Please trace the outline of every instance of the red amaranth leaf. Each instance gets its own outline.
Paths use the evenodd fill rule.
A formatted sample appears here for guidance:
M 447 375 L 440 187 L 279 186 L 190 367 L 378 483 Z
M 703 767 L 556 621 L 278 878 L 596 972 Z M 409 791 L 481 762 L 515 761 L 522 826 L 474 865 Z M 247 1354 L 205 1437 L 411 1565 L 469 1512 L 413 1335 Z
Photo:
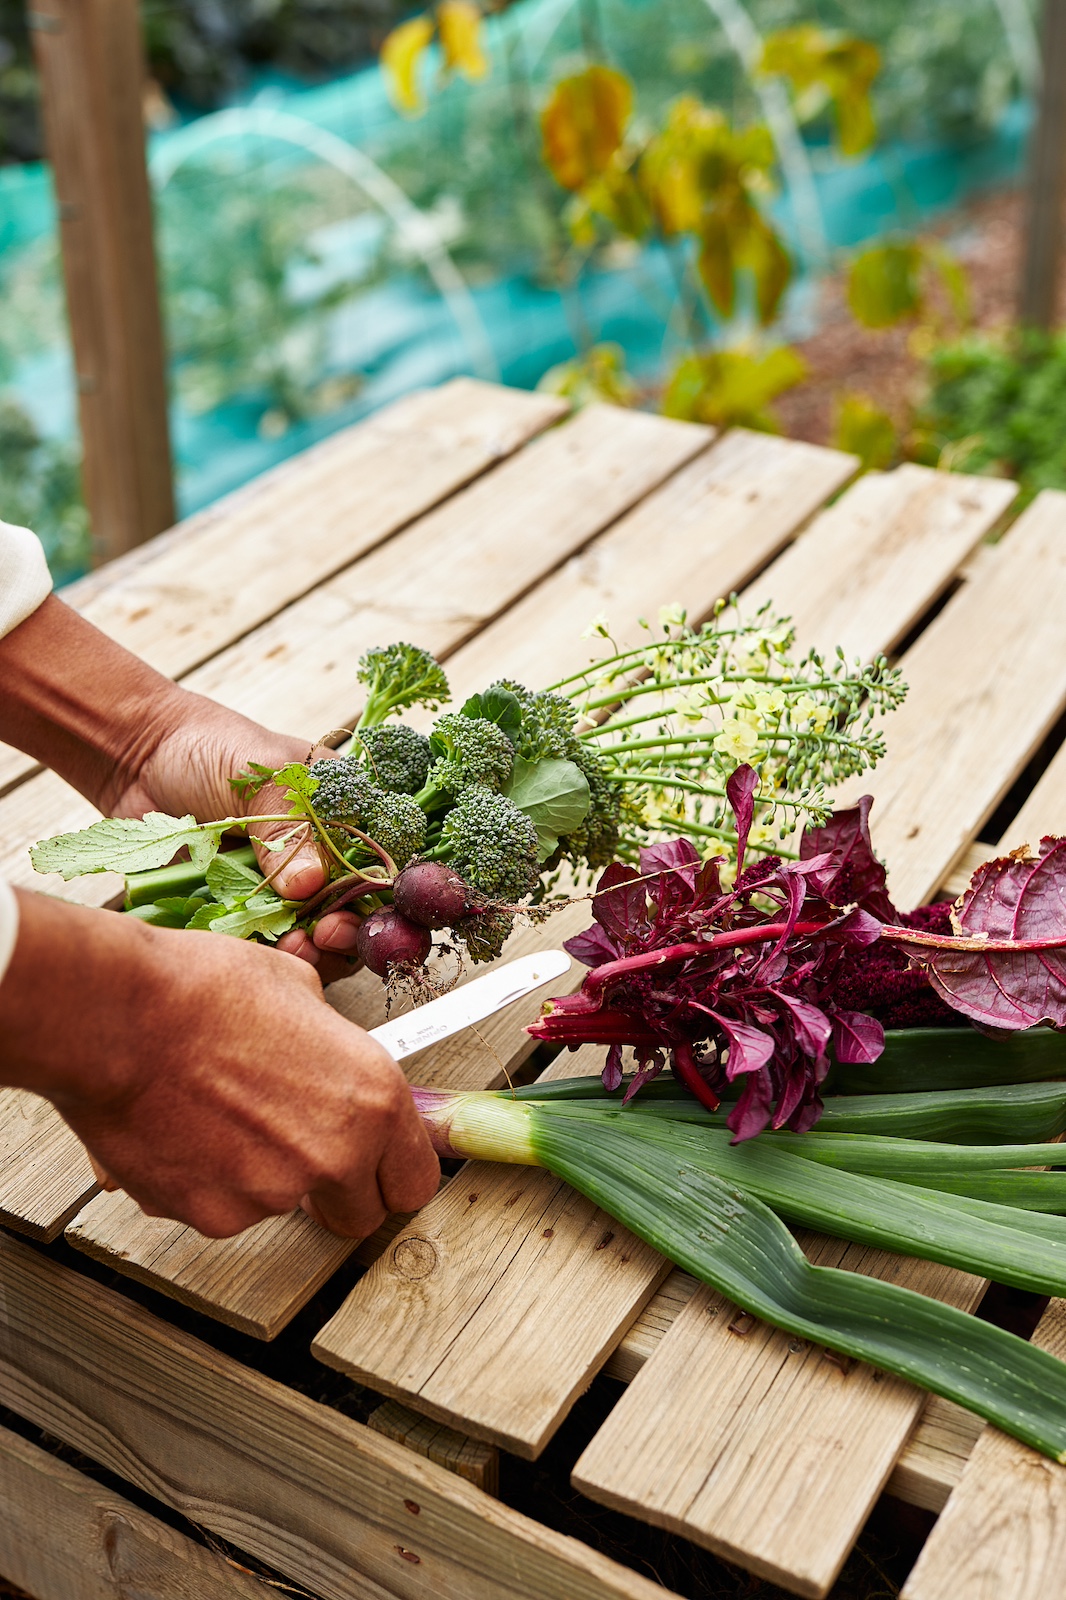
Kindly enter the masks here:
M 831 905 L 840 907 L 853 902 L 882 922 L 894 923 L 900 918 L 888 895 L 886 869 L 874 853 L 869 827 L 869 813 L 873 803 L 871 795 L 860 797 L 855 807 L 834 813 L 823 825 L 806 829 L 800 843 L 800 857 L 804 860 L 828 852 L 832 858 L 831 866 L 812 880 L 812 884 Z
M 754 814 L 754 799 L 759 783 L 758 774 L 749 764 L 743 764 L 734 770 L 726 784 L 726 796 L 734 814 L 737 830 L 737 875 L 742 874 L 745 852 Z
M 977 870 L 954 915 L 959 945 L 909 951 L 926 969 L 932 987 L 948 1004 L 984 1027 L 1013 1031 L 1043 1024 L 1066 1029 L 1066 839 L 1045 837 L 1036 856 L 1022 851 L 987 862 Z M 1016 943 L 1015 949 L 973 947 L 974 939 Z

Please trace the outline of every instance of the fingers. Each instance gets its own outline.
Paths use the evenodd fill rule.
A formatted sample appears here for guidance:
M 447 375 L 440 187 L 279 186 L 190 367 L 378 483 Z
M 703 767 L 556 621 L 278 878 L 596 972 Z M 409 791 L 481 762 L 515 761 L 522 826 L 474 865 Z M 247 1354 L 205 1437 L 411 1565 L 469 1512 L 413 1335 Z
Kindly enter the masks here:
M 391 1137 L 378 1164 L 377 1182 L 384 1204 L 389 1212 L 414 1212 L 427 1203 L 436 1193 L 440 1184 L 440 1163 L 408 1093 L 404 1092 L 407 1106 L 395 1116 Z
M 284 953 L 294 956 L 314 972 L 323 987 L 350 976 L 358 970 L 360 964 L 354 956 L 319 950 L 315 941 L 303 929 L 294 929 L 277 940 L 276 948 Z
M 388 1211 L 374 1174 L 366 1170 L 357 1170 L 345 1185 L 332 1184 L 323 1186 L 304 1197 L 300 1206 L 322 1227 L 340 1236 L 362 1239 L 375 1232 L 385 1220 Z
M 319 919 L 314 934 L 314 944 L 319 950 L 339 954 L 350 954 L 355 948 L 361 919 L 353 912 L 342 910 L 336 912 L 328 913 Z
M 306 899 L 318 892 L 327 881 L 328 871 L 322 848 L 310 827 L 305 828 L 287 843 L 281 855 L 258 845 L 254 846 L 261 869 L 268 875 L 273 874 L 273 885 L 282 898 L 296 900 Z M 284 814 L 287 809 L 282 790 L 270 783 L 247 800 L 253 815 L 278 811 L 281 815 L 276 823 L 257 825 L 256 832 L 264 839 L 283 838 L 292 831 L 293 821 Z M 321 746 L 311 751 L 308 757 L 309 766 L 320 759 L 336 756 L 336 752 Z

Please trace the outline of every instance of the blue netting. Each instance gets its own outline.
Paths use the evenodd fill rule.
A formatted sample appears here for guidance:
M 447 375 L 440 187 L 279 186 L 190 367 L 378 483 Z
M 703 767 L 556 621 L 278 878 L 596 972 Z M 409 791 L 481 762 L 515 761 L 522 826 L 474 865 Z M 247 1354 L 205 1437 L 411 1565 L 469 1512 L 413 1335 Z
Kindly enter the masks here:
M 881 43 L 887 63 L 877 91 L 882 143 L 868 159 L 845 163 L 832 152 L 826 127 L 807 128 L 775 206 L 779 223 L 805 264 L 892 228 L 913 226 L 979 187 L 1019 173 L 1029 118 L 1032 36 L 1024 0 L 929 0 L 919 9 L 900 0 L 756 0 L 745 10 L 731 0 L 522 0 L 487 25 L 491 72 L 483 82 L 440 85 L 433 56 L 424 63 L 429 108 L 417 121 L 397 114 L 374 67 L 313 90 L 262 85 L 246 104 L 152 136 L 151 153 L 166 323 L 172 358 L 173 426 L 181 510 L 188 513 L 297 450 L 411 388 L 470 371 L 526 387 L 589 341 L 615 340 L 638 377 L 654 378 L 678 346 L 671 267 L 656 250 L 616 245 L 577 265 L 560 218 L 565 198 L 541 166 L 536 115 L 553 80 L 595 51 L 630 73 L 637 87 L 637 116 L 649 125 L 679 92 L 695 92 L 746 121 L 767 110 L 741 59 L 744 27 L 772 28 L 807 19 L 844 27 Z M 72 480 L 76 417 L 47 170 L 32 166 L 0 169 L 0 514 L 47 522 L 59 571 L 76 568 L 85 520 L 61 504 Z M 801 270 L 785 304 L 783 338 L 811 331 L 810 272 Z M 30 451 L 20 415 L 43 442 Z

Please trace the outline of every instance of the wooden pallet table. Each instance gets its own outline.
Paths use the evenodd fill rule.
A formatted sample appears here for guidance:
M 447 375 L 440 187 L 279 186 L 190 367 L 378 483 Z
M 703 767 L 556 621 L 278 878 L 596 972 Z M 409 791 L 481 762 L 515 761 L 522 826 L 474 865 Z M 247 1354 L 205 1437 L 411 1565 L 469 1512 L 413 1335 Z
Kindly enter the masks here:
M 762 1326 L 680 1272 L 559 1181 L 540 1171 L 468 1163 L 423 1210 L 356 1248 L 294 1214 L 221 1242 L 140 1212 L 123 1194 L 97 1194 L 85 1154 L 52 1110 L 28 1094 L 0 1092 L 0 1397 L 24 1432 L 0 1428 L 0 1570 L 45 1600 L 267 1594 L 278 1580 L 324 1599 L 645 1600 L 668 1591 L 641 1572 L 510 1507 L 500 1458 L 538 1458 L 597 1376 L 624 1386 L 568 1465 L 575 1490 L 633 1520 L 660 1526 L 800 1595 L 828 1595 L 874 1504 L 885 1491 L 940 1516 L 904 1589 L 908 1600 L 1025 1600 L 1058 1592 L 1066 1553 L 1066 1473 L 952 1406 Z M 75 586 L 69 598 L 100 626 L 174 677 L 251 715 L 312 739 L 358 712 L 354 661 L 366 646 L 409 637 L 445 658 L 457 699 L 498 675 L 542 685 L 586 663 L 588 621 L 605 612 L 622 638 L 660 606 L 680 601 L 697 620 L 733 590 L 794 615 L 801 642 L 899 654 L 911 694 L 890 725 L 890 756 L 863 785 L 875 794 L 874 833 L 900 904 L 926 900 L 991 851 L 1064 826 L 1066 749 L 1054 750 L 1066 708 L 1066 496 L 1046 492 L 1011 523 L 1012 484 L 909 467 L 856 479 L 856 462 L 841 453 L 736 429 L 728 434 L 599 405 L 568 417 L 560 401 L 460 379 L 386 409 Z M 17 752 L 0 746 L 0 870 L 15 881 L 104 907 L 119 885 L 103 876 L 68 885 L 33 878 L 25 851 L 36 838 L 92 820 L 91 805 Z M 404 1064 L 412 1083 L 490 1087 L 526 1062 L 537 998 Z M 882 1276 L 973 1311 L 986 1285 L 960 1272 L 805 1234 L 811 1258 Z M 296 1349 L 331 1397 L 361 1384 L 368 1424 L 284 1381 L 255 1352 Z M 380 986 L 360 974 L 331 991 L 338 1010 L 366 1027 L 382 1019 Z M 545 928 L 517 932 L 507 954 L 565 939 L 588 915 L 575 905 Z M 1044 771 L 992 839 L 988 821 L 1042 749 Z M 104 1485 L 28 1437 L 29 1423 L 115 1476 Z M 1053 1302 L 1035 1337 L 1066 1353 L 1066 1310 Z M 270 1580 L 219 1553 L 218 1538 L 281 1575 Z M 548 1072 L 599 1071 L 601 1053 L 587 1048 Z M 205 1543 L 178 1529 L 181 1516 L 217 1539 Z

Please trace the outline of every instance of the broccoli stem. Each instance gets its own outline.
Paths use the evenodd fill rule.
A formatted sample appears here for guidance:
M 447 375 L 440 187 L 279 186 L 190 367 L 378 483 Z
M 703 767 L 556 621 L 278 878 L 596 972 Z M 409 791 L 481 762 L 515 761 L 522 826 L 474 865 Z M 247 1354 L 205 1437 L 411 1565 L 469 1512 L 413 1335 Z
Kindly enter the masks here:
M 165 867 L 130 874 L 126 880 L 126 909 L 152 904 L 160 899 L 192 894 L 195 890 L 205 885 L 205 871 L 189 862 L 179 862 Z M 258 864 L 254 848 L 249 845 L 226 852 L 226 859 L 233 863 L 254 868 Z

